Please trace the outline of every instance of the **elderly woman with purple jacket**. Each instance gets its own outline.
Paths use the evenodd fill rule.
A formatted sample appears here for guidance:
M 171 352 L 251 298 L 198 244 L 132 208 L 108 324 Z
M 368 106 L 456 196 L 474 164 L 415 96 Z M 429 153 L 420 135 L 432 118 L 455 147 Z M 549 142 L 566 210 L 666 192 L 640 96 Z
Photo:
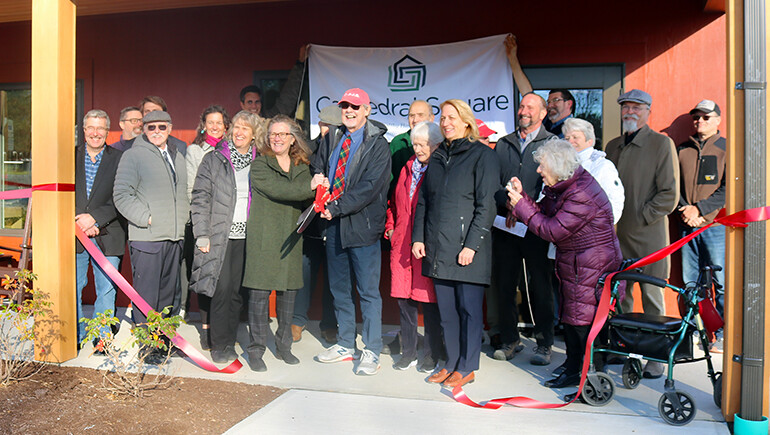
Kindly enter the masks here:
M 602 275 L 617 270 L 623 258 L 613 226 L 613 214 L 611 205 L 604 191 L 591 174 L 581 167 L 576 151 L 566 140 L 551 140 L 534 153 L 535 161 L 539 163 L 538 172 L 544 181 L 543 199 L 537 203 L 523 192 L 521 182 L 514 176 L 508 185 L 509 199 L 513 216 L 528 226 L 528 231 L 556 245 L 556 272 L 559 279 L 562 304 L 560 312 L 561 321 L 565 326 L 566 362 L 554 371 L 558 376 L 545 382 L 545 387 L 558 388 L 578 385 L 587 338 L 598 303 L 597 284 Z

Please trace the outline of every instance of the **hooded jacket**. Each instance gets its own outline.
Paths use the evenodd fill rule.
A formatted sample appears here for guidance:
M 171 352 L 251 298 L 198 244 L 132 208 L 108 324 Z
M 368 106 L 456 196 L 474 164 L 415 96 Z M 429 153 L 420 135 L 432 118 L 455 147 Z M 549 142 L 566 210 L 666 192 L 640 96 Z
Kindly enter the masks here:
M 391 173 L 391 159 L 389 145 L 384 136 L 387 130 L 384 125 L 367 120 L 363 127 L 364 131 L 363 142 L 347 162 L 345 186 L 343 193 L 338 199 L 328 203 L 327 208 L 334 218 L 339 218 L 340 222 L 341 244 L 343 248 L 360 247 L 372 245 L 379 240 L 383 233 L 386 219 L 387 197 Z M 312 174 L 321 173 L 331 180 L 334 174 L 329 173 L 329 159 L 332 152 L 336 148 L 345 132 L 345 128 L 341 127 L 333 132 L 331 131 L 323 138 L 311 161 Z
M 422 263 L 422 273 L 427 277 L 486 285 L 490 284 L 491 270 L 491 244 L 490 231 L 496 214 L 495 193 L 499 189 L 500 166 L 493 150 L 479 142 L 472 142 L 462 137 L 449 143 L 445 140 L 431 156 L 423 181 L 415 211 L 412 242 L 424 242 L 426 255 Z M 472 263 L 466 266 L 458 264 L 458 255 L 465 246 L 475 251 Z
M 613 214 L 611 204 L 598 182 L 583 167 L 578 167 L 572 177 L 544 189 L 544 198 L 537 204 L 526 194 L 513 209 L 514 215 L 527 226 L 529 230 L 539 237 L 556 245 L 556 270 L 561 286 L 560 318 L 563 323 L 579 326 L 591 324 L 598 304 L 597 284 L 602 275 L 618 270 L 622 260 L 621 250 L 613 228 Z

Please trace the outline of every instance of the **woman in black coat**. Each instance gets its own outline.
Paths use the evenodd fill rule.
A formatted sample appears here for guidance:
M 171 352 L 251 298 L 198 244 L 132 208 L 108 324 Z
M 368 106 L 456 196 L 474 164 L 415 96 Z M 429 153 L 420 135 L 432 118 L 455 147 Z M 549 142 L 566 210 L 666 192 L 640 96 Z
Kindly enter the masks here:
M 433 277 L 448 357 L 445 366 L 429 378 L 428 382 L 441 383 L 448 389 L 474 381 L 474 371 L 478 369 L 482 335 L 484 287 L 490 283 L 491 269 L 491 245 L 490 232 L 496 212 L 494 195 L 497 190 L 500 168 L 494 153 L 490 148 L 477 141 L 479 134 L 473 113 L 465 101 L 451 99 L 441 104 L 440 124 L 445 140 L 433 154 L 427 169 L 415 212 L 412 251 L 416 258 L 422 258 L 423 275 Z

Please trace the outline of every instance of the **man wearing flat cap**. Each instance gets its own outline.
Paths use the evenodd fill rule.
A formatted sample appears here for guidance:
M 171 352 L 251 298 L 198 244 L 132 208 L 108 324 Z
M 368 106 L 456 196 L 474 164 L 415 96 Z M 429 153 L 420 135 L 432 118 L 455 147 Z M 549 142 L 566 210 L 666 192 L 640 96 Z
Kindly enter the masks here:
M 615 164 L 625 190 L 625 201 L 623 213 L 617 224 L 617 233 L 623 256 L 627 258 L 643 257 L 669 244 L 667 215 L 674 211 L 678 203 L 679 183 L 679 167 L 673 142 L 670 138 L 651 129 L 647 124 L 651 111 L 652 97 L 646 92 L 635 89 L 621 95 L 617 100 L 621 107 L 623 135 L 610 141 L 606 147 L 607 158 Z M 645 314 L 665 315 L 664 289 L 648 284 L 641 284 L 642 303 Z M 666 258 L 643 268 L 643 273 L 665 279 L 669 277 L 670 259 Z M 644 367 L 644 377 L 655 378 L 662 376 L 664 365 L 650 360 Z M 633 307 L 633 297 L 631 292 L 627 292 L 621 306 L 624 312 L 631 312 Z
M 726 139 L 720 135 L 718 130 L 721 120 L 721 110 L 713 100 L 703 100 L 688 113 L 692 116 L 695 134 L 677 148 L 681 174 L 681 185 L 678 211 L 681 215 L 680 229 L 683 237 L 712 222 L 718 212 L 725 204 Z M 725 226 L 715 225 L 700 234 L 682 247 L 682 270 L 684 283 L 691 283 L 697 280 L 700 268 L 707 265 L 717 265 L 724 266 L 725 254 Z M 716 294 L 716 308 L 723 316 L 723 288 L 718 288 Z M 724 286 L 724 271 L 714 272 L 718 283 Z
M 129 246 L 133 272 L 133 285 L 136 290 L 153 309 L 159 312 L 167 306 L 172 305 L 178 282 L 185 225 L 189 215 L 189 205 L 186 194 L 187 178 L 185 159 L 175 147 L 167 144 L 172 128 L 171 118 L 166 111 L 151 111 L 143 116 L 143 135 L 136 138 L 132 147 L 124 153 L 117 170 L 113 192 L 114 203 L 119 212 L 127 219 L 129 228 Z M 132 312 L 135 325 L 145 323 L 146 317 L 135 306 Z M 158 352 L 145 353 L 145 362 L 152 364 L 162 361 Z
M 368 119 L 371 109 L 369 97 L 365 91 L 354 87 L 344 93 L 338 104 L 342 112 L 342 126 L 334 132 L 328 132 L 311 161 L 312 172 L 318 177 L 327 177 L 331 199 L 320 217 L 328 220 L 326 240 L 327 269 L 339 330 L 337 343 L 316 356 L 316 360 L 325 363 L 353 360 L 356 337 L 356 319 L 355 306 L 350 290 L 354 279 L 359 296 L 363 322 L 362 335 L 364 346 L 356 370 L 356 374 L 375 375 L 380 369 L 379 355 L 382 349 L 381 322 L 382 304 L 379 287 L 381 263 L 380 240 L 384 231 L 391 166 L 391 157 L 388 143 L 384 136 L 386 129 Z

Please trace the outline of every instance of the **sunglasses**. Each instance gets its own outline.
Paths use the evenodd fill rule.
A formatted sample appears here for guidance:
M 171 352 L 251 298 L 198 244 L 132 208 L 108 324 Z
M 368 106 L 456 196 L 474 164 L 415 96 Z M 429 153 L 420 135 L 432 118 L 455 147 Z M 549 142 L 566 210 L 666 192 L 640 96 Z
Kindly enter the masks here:
M 693 122 L 698 120 L 701 119 L 704 121 L 710 121 L 708 120 L 712 118 L 712 116 L 706 115 L 692 115 Z
M 167 127 L 169 127 L 165 124 L 150 124 L 146 126 L 147 130 L 151 132 L 155 130 L 157 126 L 157 128 L 158 130 L 163 131 L 167 130 Z
M 338 104 L 339 108 L 344 110 L 350 107 L 351 108 L 354 110 L 360 110 L 358 109 L 362 106 L 358 105 L 354 105 L 347 102 L 341 102 Z

